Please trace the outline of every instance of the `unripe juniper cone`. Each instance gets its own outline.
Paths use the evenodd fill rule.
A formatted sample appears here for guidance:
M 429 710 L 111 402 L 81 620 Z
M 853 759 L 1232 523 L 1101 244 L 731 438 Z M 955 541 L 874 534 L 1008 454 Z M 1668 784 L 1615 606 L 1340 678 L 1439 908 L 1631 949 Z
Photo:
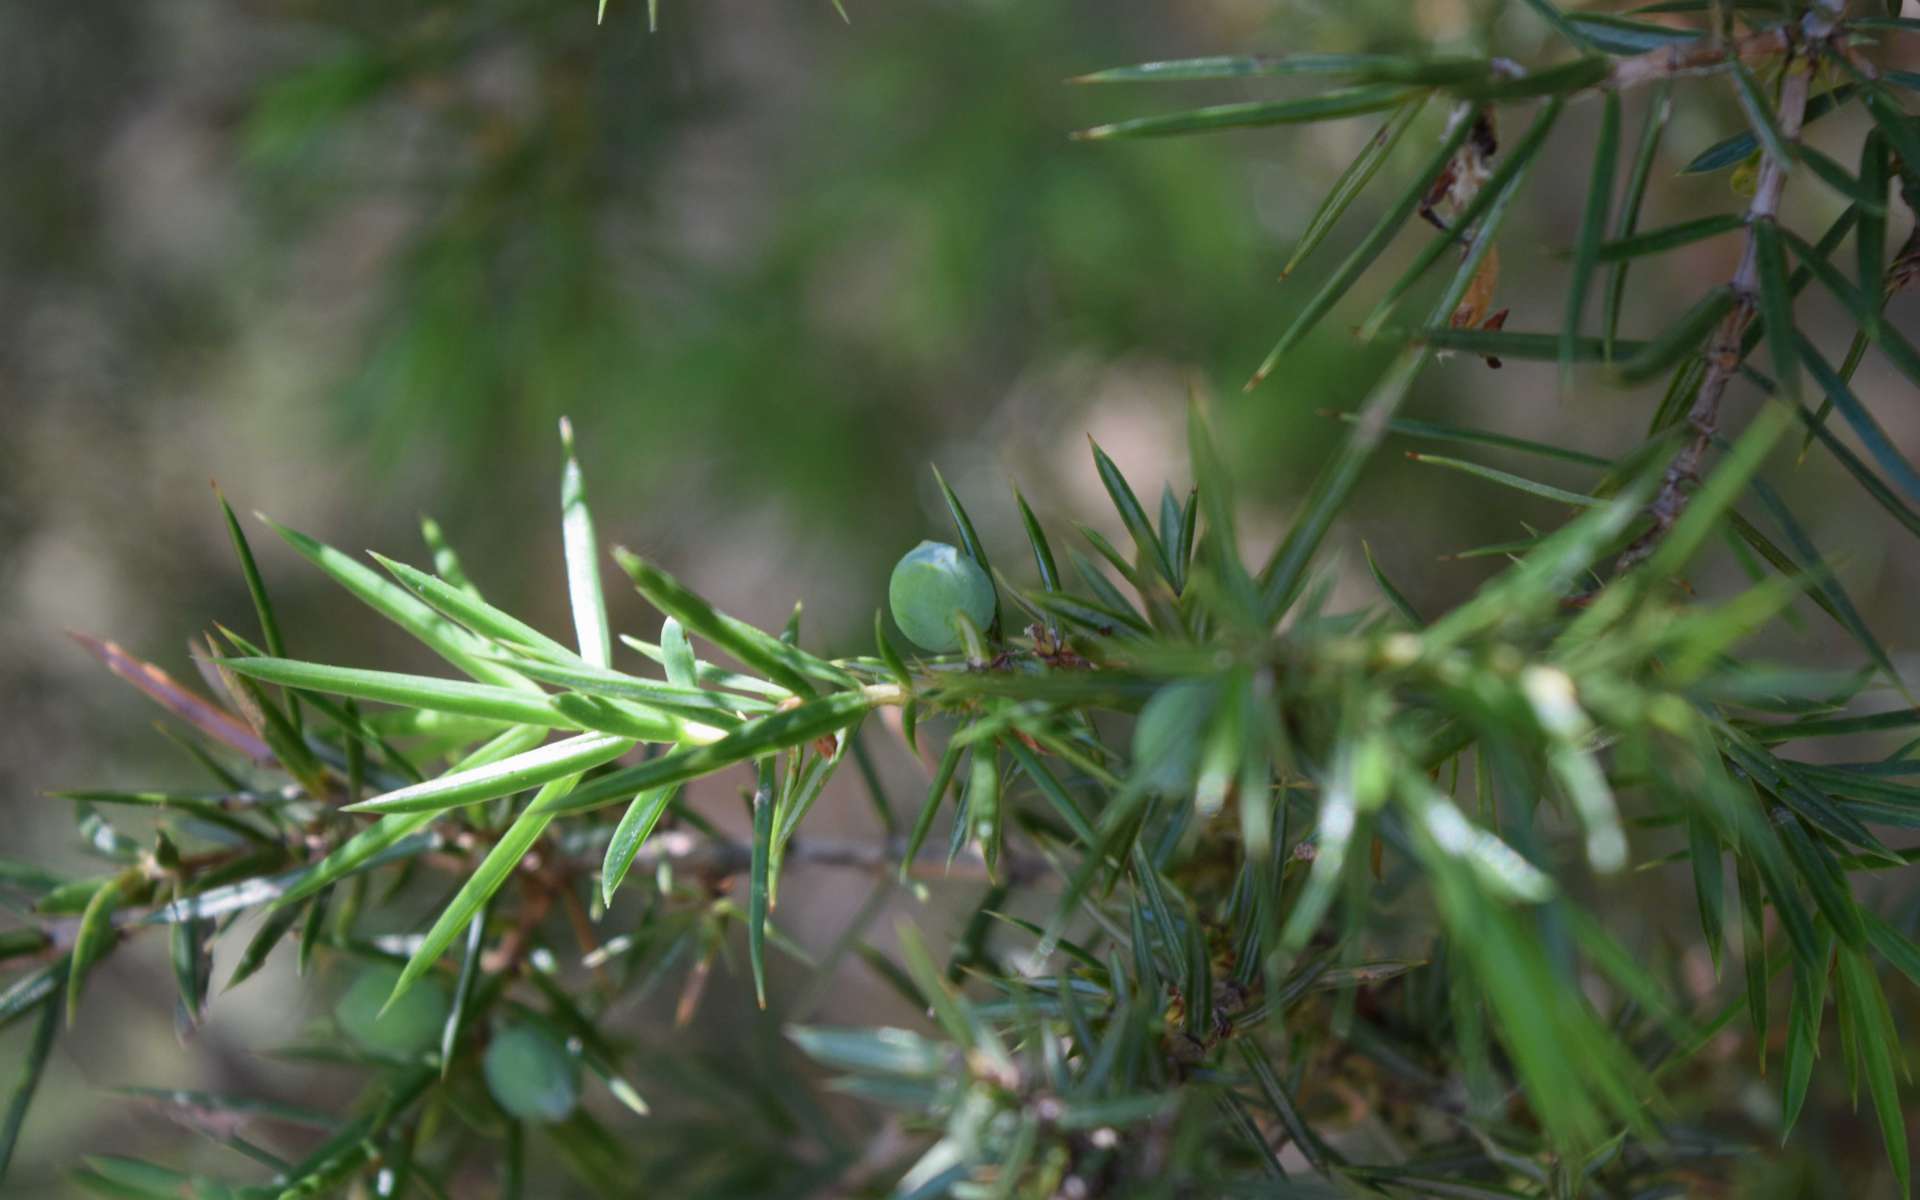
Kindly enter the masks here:
M 992 623 L 996 602 L 994 586 L 980 566 L 952 545 L 928 540 L 919 544 L 896 564 L 889 583 L 889 604 L 895 622 L 914 643 L 931 653 L 959 650 L 963 641 L 954 614 L 963 612 L 975 626 L 984 630 Z
M 1181 681 L 1162 687 L 1143 707 L 1133 733 L 1133 754 L 1143 782 L 1160 795 L 1177 796 L 1191 793 L 1199 770 L 1201 745 L 1219 698 L 1216 688 L 1209 682 Z
M 369 1051 L 393 1057 L 414 1059 L 438 1045 L 450 1006 L 449 996 L 441 983 L 430 977 L 419 980 L 382 1013 L 401 971 L 396 967 L 382 964 L 362 970 L 336 1004 L 333 1011 L 336 1022 L 348 1037 Z
M 556 1123 L 571 1115 L 578 1102 L 580 1089 L 579 1064 L 557 1038 L 535 1024 L 517 1024 L 504 1029 L 494 1037 L 487 1050 L 483 1066 L 488 1089 L 500 1107 L 517 1119 L 546 1123 Z

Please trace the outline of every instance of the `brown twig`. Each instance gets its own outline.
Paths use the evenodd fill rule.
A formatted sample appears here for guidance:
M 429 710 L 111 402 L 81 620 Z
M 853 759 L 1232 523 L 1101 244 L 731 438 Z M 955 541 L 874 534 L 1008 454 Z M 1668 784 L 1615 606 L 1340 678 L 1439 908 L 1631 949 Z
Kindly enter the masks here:
M 1730 284 L 1735 303 L 1713 335 L 1706 352 L 1707 368 L 1685 419 L 1692 433 L 1669 465 L 1648 512 L 1653 524 L 1620 555 L 1616 569 L 1622 573 L 1648 558 L 1685 511 L 1703 459 L 1717 432 L 1720 409 L 1729 382 L 1738 372 L 1745 356 L 1745 335 L 1758 310 L 1759 248 L 1755 230 L 1760 223 L 1775 221 L 1790 164 L 1769 153 L 1764 155 L 1754 195 L 1747 211 L 1748 232 L 1742 258 Z M 1804 120 L 1812 77 L 1805 61 L 1795 63 L 1790 57 L 1781 91 L 1777 121 L 1782 138 L 1789 145 L 1797 142 Z M 1807 33 L 1823 39 L 1832 33 L 1831 22 L 1808 17 Z
M 654 834 L 633 861 L 636 869 L 668 862 L 678 869 L 715 880 L 746 873 L 751 868 L 752 848 L 744 843 L 703 836 L 683 829 Z M 785 845 L 784 864 L 881 872 L 895 870 L 906 847 L 905 838 L 888 841 L 795 836 Z M 985 862 L 971 848 L 957 857 L 949 870 L 943 855 L 916 859 L 909 873 L 915 876 L 975 879 L 986 876 Z M 1003 849 L 999 861 L 1001 878 L 1014 883 L 1029 883 L 1044 876 L 1050 869 L 1044 858 L 1009 848 Z
M 1759 31 L 1724 43 L 1712 38 L 1681 41 L 1617 61 L 1599 88 L 1609 90 L 1624 90 L 1658 81 L 1711 72 L 1734 62 L 1758 63 L 1792 53 L 1792 36 L 1786 25 Z

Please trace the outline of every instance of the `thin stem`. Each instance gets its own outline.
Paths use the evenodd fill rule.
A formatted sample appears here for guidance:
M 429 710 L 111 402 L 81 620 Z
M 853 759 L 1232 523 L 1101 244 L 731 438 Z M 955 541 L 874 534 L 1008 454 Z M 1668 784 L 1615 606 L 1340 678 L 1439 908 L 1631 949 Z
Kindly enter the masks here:
M 689 831 L 675 830 L 655 834 L 635 857 L 636 869 L 668 862 L 678 868 L 714 880 L 745 873 L 751 865 L 751 846 L 727 839 L 701 836 Z M 864 840 L 795 836 L 787 842 L 784 864 L 883 872 L 895 870 L 908 843 L 905 838 Z M 911 875 L 972 880 L 987 876 L 986 865 L 975 852 L 965 852 L 949 865 L 944 853 L 917 859 L 910 869 Z M 1045 876 L 1051 868 L 1041 856 L 1001 851 L 1001 872 L 1013 883 L 1030 883 Z
M 1686 510 L 1704 455 L 1716 436 L 1721 406 L 1729 381 L 1738 373 L 1744 357 L 1744 334 L 1756 315 L 1759 280 L 1759 248 L 1755 228 L 1762 222 L 1775 221 L 1790 164 L 1770 153 L 1764 156 L 1756 188 L 1747 213 L 1748 234 L 1742 258 L 1731 282 L 1735 303 L 1714 333 L 1707 350 L 1708 368 L 1685 419 L 1693 434 L 1670 462 L 1659 490 L 1648 510 L 1654 524 L 1621 554 L 1616 570 L 1625 571 L 1646 559 Z M 1790 146 L 1798 141 L 1805 115 L 1812 72 L 1789 62 L 1780 97 L 1778 123 L 1783 142 Z
M 1792 53 L 1792 36 L 1786 25 L 1752 33 L 1727 43 L 1706 37 L 1690 42 L 1677 42 L 1618 61 L 1598 88 L 1619 91 L 1663 80 L 1713 72 L 1736 60 L 1748 63 L 1761 62 Z

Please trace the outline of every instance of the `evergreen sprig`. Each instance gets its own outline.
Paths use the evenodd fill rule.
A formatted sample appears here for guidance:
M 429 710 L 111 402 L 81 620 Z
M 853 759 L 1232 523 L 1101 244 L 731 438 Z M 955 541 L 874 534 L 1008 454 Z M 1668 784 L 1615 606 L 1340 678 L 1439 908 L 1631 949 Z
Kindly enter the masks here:
M 431 523 L 432 572 L 380 557 L 376 567 L 270 522 L 299 555 L 447 662 L 430 676 L 297 659 L 241 524 L 225 511 L 265 646 L 221 627 L 205 643 L 201 694 L 109 641 L 83 644 L 184 723 L 207 790 L 63 792 L 100 872 L 75 878 L 0 860 L 0 885 L 28 901 L 20 926 L 1 935 L 0 1026 L 31 1022 L 30 1049 L 0 1132 L 3 1170 L 50 1057 L 105 958 L 142 932 L 169 938 L 183 1027 L 204 1018 L 216 945 L 243 914 L 260 917 L 226 987 L 297 935 L 298 956 L 380 969 L 388 1020 L 427 1014 L 417 1043 L 323 1035 L 290 1051 L 358 1067 L 366 1094 L 347 1115 L 198 1092 L 137 1093 L 254 1164 L 229 1182 L 106 1154 L 85 1159 L 77 1182 L 114 1196 L 456 1195 L 477 1162 L 518 1193 L 536 1137 L 587 1191 L 619 1196 L 646 1179 L 687 1195 L 802 1194 L 998 1197 L 1349 1194 L 1560 1197 L 1663 1194 L 1748 1152 L 1691 1124 L 1711 1046 L 1735 1032 L 1781 1091 L 1776 1137 L 1791 1135 L 1831 1021 L 1847 1080 L 1864 1080 L 1901 1194 L 1910 1176 L 1890 978 L 1920 979 L 1911 908 L 1875 885 L 1913 860 L 1899 832 L 1920 826 L 1912 695 L 1804 527 L 1760 476 L 1770 451 L 1801 429 L 1911 531 L 1917 476 L 1850 385 L 1869 351 L 1920 385 L 1920 355 L 1881 310 L 1920 270 L 1920 240 L 1887 252 L 1896 203 L 1919 195 L 1920 134 L 1877 50 L 1914 23 L 1817 4 L 1660 4 L 1661 20 L 1583 15 L 1527 0 L 1574 57 L 1532 68 L 1498 58 L 1374 54 L 1212 58 L 1098 71 L 1084 83 L 1337 77 L 1318 94 L 1136 118 L 1085 131 L 1095 140 L 1388 114 L 1309 227 L 1321 242 L 1431 107 L 1451 108 L 1440 142 L 1286 333 L 1256 381 L 1355 290 L 1387 245 L 1423 218 L 1438 229 L 1361 329 L 1402 346 L 1292 524 L 1268 554 L 1246 557 L 1232 488 L 1200 401 L 1190 411 L 1191 493 L 1165 492 L 1156 512 L 1097 445 L 1092 455 L 1128 544 L 1046 529 L 1015 491 L 1028 547 L 984 545 L 960 495 L 939 481 L 965 559 L 996 582 L 993 619 L 963 622 L 958 653 L 908 655 L 877 619 L 873 653 L 833 657 L 737 619 L 639 554 L 610 559 L 664 620 L 656 642 L 613 635 L 583 475 L 566 428 L 561 531 L 574 636 L 556 639 L 486 601 Z M 1389 437 L 1549 456 L 1592 472 L 1580 490 L 1424 451 L 1414 460 L 1567 506 L 1565 524 L 1492 553 L 1511 561 L 1465 602 L 1423 617 L 1369 555 L 1380 603 L 1338 607 L 1325 542 L 1367 463 Z M 1563 375 L 1631 385 L 1667 376 L 1645 445 L 1620 458 L 1399 416 L 1419 374 L 1444 352 L 1558 362 Z M 790 1016 L 789 1040 L 859 1103 L 894 1114 L 878 1136 L 851 1136 L 794 1075 L 763 1089 L 626 1041 L 611 1020 L 622 1004 L 676 975 L 684 1024 L 737 931 L 759 1004 Z M 1568 104 L 1604 105 L 1560 326 L 1509 332 L 1497 308 L 1499 228 Z M 1746 209 L 1644 231 L 1637 222 L 1674 103 L 1725 87 L 1752 127 L 1693 166 L 1745 173 Z M 1743 235 L 1741 265 L 1666 329 L 1621 337 L 1629 266 L 1703 237 Z M 820 962 L 778 927 L 781 878 L 798 863 L 870 874 L 873 896 Z M 962 934 L 940 949 L 903 923 L 896 962 L 868 936 L 895 889 L 946 873 L 989 885 Z M 1638 872 L 1686 872 L 1715 984 L 1700 988 L 1672 942 L 1609 918 Z M 852 954 L 931 1018 L 918 1030 L 848 1026 L 817 1010 L 832 972 Z M 1805 597 L 1858 644 L 1858 661 L 1819 671 L 1768 662 L 1764 634 Z M 808 834 L 806 816 L 850 758 L 867 785 L 878 829 L 870 842 Z M 1817 279 L 1859 329 L 1836 369 L 1796 319 L 1800 292 Z M 1753 586 L 1709 602 L 1684 583 L 1717 535 L 1753 556 Z M 896 811 L 870 758 L 888 740 L 928 759 L 931 784 L 912 812 Z M 736 841 L 683 802 L 682 786 L 713 775 L 740 787 L 752 833 Z M 1855 171 L 1800 143 L 1805 124 L 1847 107 L 1870 119 Z M 1788 186 L 1838 190 L 1847 216 L 1812 241 L 1781 220 Z M 424 879 L 444 898 L 417 932 L 373 934 L 370 913 Z M 520 1095 L 504 1056 L 561 1047 L 542 1095 Z M 1658 96 L 1636 143 L 1626 139 L 1620 95 L 1650 85 Z M 1442 259 L 1453 267 L 1424 320 L 1398 314 Z M 581 1072 L 623 1108 L 605 1119 L 570 1103 Z M 1741 429 L 1727 425 L 1725 396 L 1747 386 L 1770 397 Z M 1874 735 L 1903 739 L 1886 756 L 1850 762 L 1832 749 Z M 1527 131 L 1503 147 L 1496 110 L 1536 105 Z M 809 984 L 767 969 L 771 951 L 808 965 Z M 992 570 L 1032 553 L 1035 585 Z M 115 824 L 132 808 L 157 818 L 145 837 Z M 1836 410 L 1867 453 L 1860 457 L 1826 426 Z M 727 1137 L 674 1137 L 697 1121 Z M 1602 265 L 1607 303 L 1586 303 Z M 1834 261 L 1851 231 L 1857 266 Z

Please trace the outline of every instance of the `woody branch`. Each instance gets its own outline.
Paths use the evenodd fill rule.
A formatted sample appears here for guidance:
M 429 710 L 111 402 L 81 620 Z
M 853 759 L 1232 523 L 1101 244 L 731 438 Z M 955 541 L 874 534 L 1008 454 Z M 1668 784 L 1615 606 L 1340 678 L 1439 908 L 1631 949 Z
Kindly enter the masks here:
M 1703 459 L 1717 432 L 1720 410 L 1728 385 L 1743 364 L 1746 332 L 1756 316 L 1759 279 L 1759 244 L 1754 231 L 1760 223 L 1775 221 L 1791 164 L 1769 152 L 1764 154 L 1755 190 L 1747 212 L 1748 232 L 1741 260 L 1730 284 L 1735 304 L 1716 329 L 1706 351 L 1707 369 L 1686 416 L 1689 436 L 1667 468 L 1660 487 L 1647 512 L 1653 524 L 1622 553 L 1616 567 L 1622 572 L 1645 560 L 1684 513 Z M 1777 123 L 1784 145 L 1796 145 L 1805 119 L 1811 76 L 1805 62 L 1790 61 L 1780 94 Z M 1830 14 L 1817 12 L 1808 17 L 1803 31 L 1809 44 L 1830 38 L 1836 23 Z M 1769 31 L 1769 36 L 1787 36 L 1783 31 Z

